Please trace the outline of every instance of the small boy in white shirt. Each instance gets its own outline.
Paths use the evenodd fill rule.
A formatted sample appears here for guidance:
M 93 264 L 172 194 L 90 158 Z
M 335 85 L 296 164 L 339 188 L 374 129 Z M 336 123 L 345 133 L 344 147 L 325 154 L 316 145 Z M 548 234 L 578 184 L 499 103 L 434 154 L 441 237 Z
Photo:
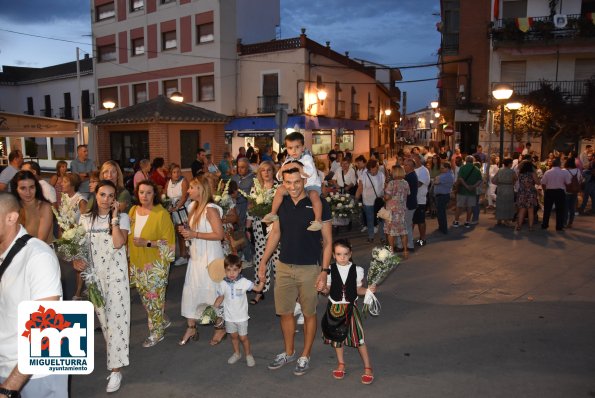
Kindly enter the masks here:
M 217 288 L 217 298 L 214 303 L 214 307 L 219 307 L 223 302 L 224 306 L 224 316 L 226 332 L 230 334 L 234 353 L 228 360 L 228 364 L 234 364 L 241 359 L 240 347 L 239 344 L 242 343 L 246 358 L 247 366 L 251 367 L 255 366 L 255 361 L 250 350 L 250 343 L 248 339 L 248 307 L 247 292 L 251 290 L 258 293 L 264 285 L 264 281 L 261 281 L 256 290 L 253 282 L 245 278 L 241 275 L 242 263 L 241 259 L 236 255 L 231 254 L 226 256 L 224 260 L 225 278 L 219 284 Z
M 285 143 L 287 152 L 287 156 L 283 164 L 277 174 L 277 178 L 280 182 L 283 170 L 296 167 L 300 169 L 301 176 L 307 179 L 304 187 L 312 204 L 312 208 L 314 213 L 314 220 L 306 230 L 313 231 L 320 231 L 322 228 L 322 204 L 320 196 L 322 192 L 321 186 L 322 184 L 316 168 L 312 155 L 304 148 L 304 136 L 298 132 L 293 132 L 285 137 Z M 267 214 L 262 221 L 266 223 L 270 223 L 278 219 L 277 212 L 283 200 L 283 196 L 287 195 L 287 191 L 283 185 L 279 185 L 274 196 L 273 200 L 271 213 Z

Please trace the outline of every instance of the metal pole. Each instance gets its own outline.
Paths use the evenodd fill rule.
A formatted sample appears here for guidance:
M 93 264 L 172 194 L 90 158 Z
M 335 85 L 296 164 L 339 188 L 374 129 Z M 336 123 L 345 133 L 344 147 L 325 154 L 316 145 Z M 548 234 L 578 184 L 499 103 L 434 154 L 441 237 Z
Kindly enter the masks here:
M 79 132 L 79 144 L 85 144 L 84 131 L 84 127 L 82 113 L 83 113 L 82 106 L 82 94 L 81 87 L 80 64 L 80 48 L 76 47 L 76 53 L 77 59 L 76 66 L 77 78 L 78 90 L 77 94 L 78 98 L 78 102 Z
M 500 148 L 499 152 L 500 162 L 500 166 L 502 166 L 504 158 L 504 107 L 505 105 L 503 101 L 500 106 L 501 115 L 500 118 Z

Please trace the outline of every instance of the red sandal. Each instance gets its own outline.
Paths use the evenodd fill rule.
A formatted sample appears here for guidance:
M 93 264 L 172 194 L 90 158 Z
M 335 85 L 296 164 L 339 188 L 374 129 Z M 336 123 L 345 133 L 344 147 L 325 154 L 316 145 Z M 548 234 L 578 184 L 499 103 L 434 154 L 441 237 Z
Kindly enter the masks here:
M 343 379 L 345 375 L 345 369 L 344 371 L 345 364 L 340 362 L 338 364 L 338 368 L 332 371 L 332 375 L 334 379 L 339 380 Z M 343 369 L 339 369 L 339 367 L 343 367 Z
M 373 380 L 374 382 L 374 378 L 373 374 L 364 374 L 361 376 L 361 380 L 362 384 L 366 384 L 367 385 L 372 384 Z M 368 367 L 364 368 L 365 372 L 367 370 L 372 371 L 372 368 L 366 368 Z

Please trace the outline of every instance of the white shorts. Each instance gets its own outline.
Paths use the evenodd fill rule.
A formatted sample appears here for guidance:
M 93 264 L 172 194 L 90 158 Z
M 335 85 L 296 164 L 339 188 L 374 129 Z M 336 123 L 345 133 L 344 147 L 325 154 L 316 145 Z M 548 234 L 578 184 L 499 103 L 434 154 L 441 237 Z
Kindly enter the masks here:
M 241 322 L 237 322 L 225 321 L 225 329 L 227 333 L 237 333 L 241 336 L 246 336 L 248 333 L 248 320 Z

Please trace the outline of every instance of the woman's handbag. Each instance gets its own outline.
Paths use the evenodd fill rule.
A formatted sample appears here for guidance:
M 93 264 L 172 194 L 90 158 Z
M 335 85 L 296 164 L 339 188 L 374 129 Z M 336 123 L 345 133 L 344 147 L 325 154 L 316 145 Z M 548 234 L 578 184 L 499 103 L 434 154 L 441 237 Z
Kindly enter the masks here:
M 347 338 L 349 327 L 349 320 L 352 314 L 353 304 L 349 303 L 343 304 L 334 304 L 329 301 L 325 313 L 322 318 L 321 323 L 321 327 L 323 335 L 326 339 L 336 342 L 342 342 Z
M 382 207 L 377 213 L 377 217 L 382 219 L 388 222 L 390 222 L 392 218 L 391 216 L 391 212 L 384 207 Z
M 376 197 L 374 203 L 374 212 L 375 218 L 380 209 L 385 206 L 385 202 L 383 198 L 377 194 L 372 180 L 369 174 L 367 174 L 368 177 L 370 181 L 374 192 Z

